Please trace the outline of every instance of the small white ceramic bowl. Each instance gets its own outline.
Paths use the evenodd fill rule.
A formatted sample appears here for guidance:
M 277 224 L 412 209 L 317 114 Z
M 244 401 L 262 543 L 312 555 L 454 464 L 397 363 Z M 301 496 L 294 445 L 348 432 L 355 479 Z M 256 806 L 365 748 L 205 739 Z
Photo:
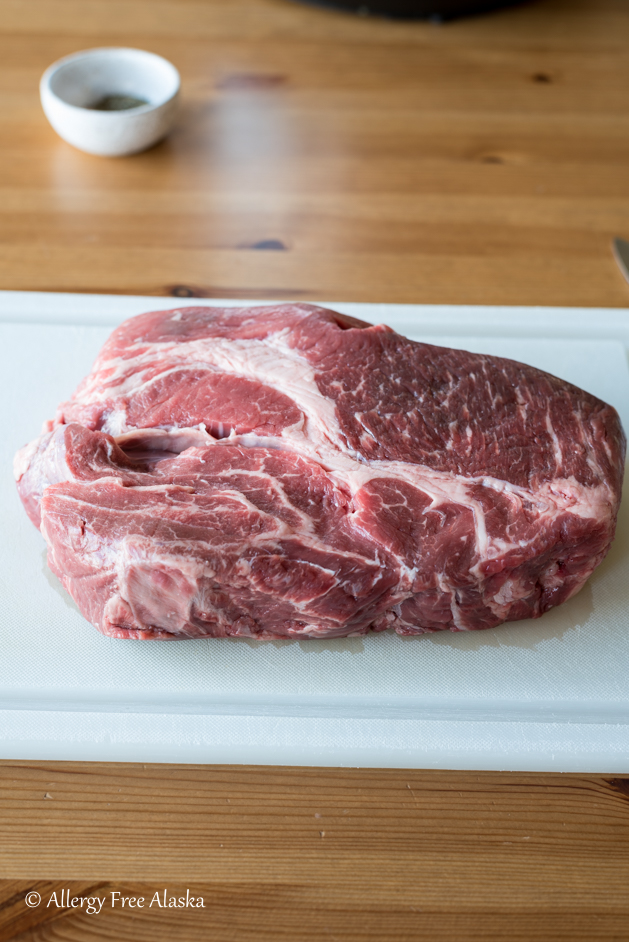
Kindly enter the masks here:
M 51 125 L 64 140 L 87 153 L 105 156 L 121 156 L 139 152 L 153 145 L 169 132 L 175 116 L 180 85 L 180 74 L 169 61 L 153 53 L 131 48 L 95 48 L 65 57 L 52 64 L 41 77 L 40 90 L 42 106 Z M 126 110 L 98 110 L 104 105 L 120 104 L 122 98 L 139 100 L 146 103 Z

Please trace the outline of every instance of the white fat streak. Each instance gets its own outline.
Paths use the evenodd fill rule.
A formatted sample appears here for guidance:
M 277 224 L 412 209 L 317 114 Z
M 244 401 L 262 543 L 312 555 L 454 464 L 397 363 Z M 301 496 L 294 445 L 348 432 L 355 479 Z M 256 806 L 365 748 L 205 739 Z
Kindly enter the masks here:
M 549 411 L 547 411 L 545 423 L 549 435 L 553 443 L 553 447 L 556 467 L 558 469 L 562 466 L 563 456 L 561 446 L 557 435 L 553 426 Z
M 263 383 L 292 399 L 305 415 L 306 423 L 293 427 L 292 432 L 325 443 L 333 442 L 339 447 L 340 430 L 336 416 L 334 401 L 322 396 L 316 384 L 314 370 L 301 354 L 289 347 L 286 341 L 289 331 L 285 329 L 263 340 L 244 340 L 220 338 L 201 339 L 184 343 L 155 343 L 147 350 L 145 345 L 139 347 L 137 356 L 97 362 L 90 379 L 73 401 L 84 406 L 136 394 L 153 382 L 181 369 L 211 369 Z M 110 414 L 103 431 L 118 436 L 131 429 L 125 424 L 123 411 Z M 149 369 L 153 370 L 160 359 L 164 362 L 164 370 L 147 382 L 143 376 Z M 102 373 L 110 371 L 103 384 Z
M 457 630 L 467 630 L 467 626 L 464 620 L 461 616 L 461 611 L 456 599 L 456 594 L 454 588 L 444 579 L 439 580 L 442 591 L 450 593 L 450 608 L 453 622 Z

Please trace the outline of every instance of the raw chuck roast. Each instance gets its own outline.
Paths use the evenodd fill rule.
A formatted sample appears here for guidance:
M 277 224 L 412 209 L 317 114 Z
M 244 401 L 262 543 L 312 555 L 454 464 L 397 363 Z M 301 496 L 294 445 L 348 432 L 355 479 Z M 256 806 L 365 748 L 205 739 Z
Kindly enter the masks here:
M 505 621 L 537 617 L 575 594 L 607 553 L 614 534 L 624 466 L 625 438 L 615 409 L 585 392 L 540 370 L 509 360 L 412 342 L 385 326 L 372 326 L 312 305 L 287 304 L 252 308 L 187 308 L 143 314 L 120 325 L 105 345 L 92 370 L 41 436 L 16 455 L 17 486 L 26 510 L 47 541 L 49 565 L 89 620 L 107 636 L 141 639 L 237 636 L 251 638 L 329 638 L 394 628 L 400 634 L 489 628 Z

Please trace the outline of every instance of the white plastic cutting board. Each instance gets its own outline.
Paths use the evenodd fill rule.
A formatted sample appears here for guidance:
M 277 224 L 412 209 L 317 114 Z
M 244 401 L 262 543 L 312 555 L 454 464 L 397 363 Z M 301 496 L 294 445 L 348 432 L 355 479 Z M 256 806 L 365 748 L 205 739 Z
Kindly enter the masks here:
M 45 565 L 44 541 L 26 518 L 16 494 L 10 467 L 15 450 L 35 435 L 82 378 L 112 327 L 133 313 L 178 306 L 170 299 L 0 292 L 0 387 L 3 405 L 0 444 L 0 757 L 12 758 L 93 759 L 623 772 L 629 770 L 629 505 L 622 508 L 617 540 L 608 558 L 576 598 L 540 619 L 467 634 L 442 633 L 407 639 L 387 634 L 325 642 L 258 642 L 239 640 L 132 642 L 103 638 L 85 621 Z M 411 337 L 519 359 L 562 376 L 614 404 L 629 429 L 629 311 L 333 304 L 329 305 L 372 322 L 384 322 Z M 194 300 L 194 304 L 246 303 Z

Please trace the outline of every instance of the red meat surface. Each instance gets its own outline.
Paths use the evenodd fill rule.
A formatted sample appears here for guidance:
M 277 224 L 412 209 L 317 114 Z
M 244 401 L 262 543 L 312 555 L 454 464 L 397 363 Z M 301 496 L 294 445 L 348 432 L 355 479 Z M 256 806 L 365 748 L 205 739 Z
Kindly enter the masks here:
M 258 308 L 188 308 L 144 314 L 124 322 L 109 338 L 89 375 L 40 436 L 16 455 L 17 485 L 26 510 L 47 541 L 49 564 L 89 620 L 106 635 L 123 638 L 188 638 L 236 636 L 265 639 L 337 637 L 393 628 L 402 635 L 442 629 L 473 630 L 538 616 L 575 594 L 607 553 L 614 534 L 624 469 L 625 439 L 616 410 L 595 397 L 551 375 L 514 361 L 410 341 L 384 326 L 373 326 L 309 304 L 285 304 Z

